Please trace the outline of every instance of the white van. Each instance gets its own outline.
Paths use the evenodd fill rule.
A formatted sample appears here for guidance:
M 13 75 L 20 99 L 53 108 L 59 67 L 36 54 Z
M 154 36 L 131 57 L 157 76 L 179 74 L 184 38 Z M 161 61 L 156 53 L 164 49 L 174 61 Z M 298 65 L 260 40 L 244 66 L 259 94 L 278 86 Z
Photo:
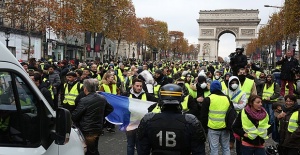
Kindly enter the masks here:
M 20 154 L 25 155 L 82 155 L 85 153 L 86 147 L 84 140 L 79 130 L 72 127 L 71 115 L 69 111 L 59 107 L 55 112 L 51 107 L 20 64 L 8 49 L 0 42 L 0 155 L 16 155 Z

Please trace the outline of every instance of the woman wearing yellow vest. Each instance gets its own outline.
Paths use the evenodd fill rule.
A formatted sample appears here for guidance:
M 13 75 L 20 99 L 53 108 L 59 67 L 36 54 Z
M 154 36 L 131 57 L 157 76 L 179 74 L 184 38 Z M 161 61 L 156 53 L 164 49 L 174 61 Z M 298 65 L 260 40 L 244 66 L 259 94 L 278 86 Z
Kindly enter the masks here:
M 113 94 L 118 95 L 120 94 L 119 89 L 120 88 L 117 88 L 116 82 L 113 74 L 107 73 L 103 76 L 102 83 L 102 85 L 100 87 L 100 91 Z
M 262 105 L 262 99 L 260 96 L 256 95 L 251 95 L 248 100 L 248 103 L 244 109 L 240 112 L 233 125 L 232 128 L 235 134 L 236 138 L 237 138 L 241 139 L 242 145 L 242 149 L 241 147 L 242 153 L 244 155 L 264 155 L 266 154 L 265 149 L 265 145 L 264 147 L 265 140 L 269 138 L 268 135 L 271 132 L 269 122 L 269 117 Z
M 300 125 L 299 118 L 299 107 L 296 101 L 298 99 L 293 95 L 289 95 L 285 96 L 285 103 L 282 107 L 282 112 L 276 117 L 279 121 L 279 133 L 280 137 L 279 146 L 279 151 L 280 155 L 299 155 L 300 147 L 300 130 L 299 123 Z
M 118 95 L 120 94 L 119 89 L 118 87 L 117 89 L 116 81 L 114 79 L 114 75 L 109 73 L 105 73 L 102 80 L 102 85 L 100 87 L 100 91 L 112 94 Z M 116 126 L 108 122 L 107 121 L 104 125 L 107 129 L 107 131 L 111 133 L 115 133 L 115 131 L 113 130 L 115 127 Z

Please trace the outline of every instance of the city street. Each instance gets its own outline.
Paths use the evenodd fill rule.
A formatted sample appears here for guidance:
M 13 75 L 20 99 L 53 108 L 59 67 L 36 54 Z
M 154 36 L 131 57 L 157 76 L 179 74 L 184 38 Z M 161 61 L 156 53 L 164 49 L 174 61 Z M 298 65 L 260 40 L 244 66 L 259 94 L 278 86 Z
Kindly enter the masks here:
M 125 132 L 124 132 L 117 130 L 116 131 L 116 133 L 111 133 L 105 132 L 104 136 L 100 136 L 99 145 L 99 151 L 101 155 L 126 155 L 126 137 Z M 265 146 L 274 145 L 274 141 L 270 138 L 268 139 Z M 208 155 L 209 153 L 209 149 L 208 142 L 206 142 L 206 154 Z M 234 148 L 232 151 L 231 149 L 231 155 L 236 155 L 235 150 Z M 219 149 L 219 153 L 220 155 L 222 154 Z M 117 127 L 115 128 L 117 129 Z

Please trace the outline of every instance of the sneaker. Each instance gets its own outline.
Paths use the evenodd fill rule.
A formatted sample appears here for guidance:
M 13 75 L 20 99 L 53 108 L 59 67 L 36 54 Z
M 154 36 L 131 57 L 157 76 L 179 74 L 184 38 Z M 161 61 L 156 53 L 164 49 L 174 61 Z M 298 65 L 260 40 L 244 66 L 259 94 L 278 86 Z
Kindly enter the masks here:
M 107 132 L 111 133 L 115 133 L 115 131 L 111 128 L 107 128 Z

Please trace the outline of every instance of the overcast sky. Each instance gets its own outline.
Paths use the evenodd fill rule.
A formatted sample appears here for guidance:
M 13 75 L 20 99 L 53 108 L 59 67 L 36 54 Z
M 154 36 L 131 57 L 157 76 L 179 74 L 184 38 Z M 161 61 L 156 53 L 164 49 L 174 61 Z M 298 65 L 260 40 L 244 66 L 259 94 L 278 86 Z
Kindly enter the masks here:
M 261 18 L 260 24 L 266 24 L 268 20 L 270 15 L 274 12 L 279 11 L 279 9 L 273 8 L 265 8 L 264 5 L 282 6 L 285 0 L 132 0 L 136 10 L 137 17 L 151 17 L 157 20 L 167 22 L 169 31 L 181 31 L 184 33 L 184 37 L 188 39 L 189 43 L 198 43 L 199 33 L 199 26 L 196 21 L 199 17 L 199 11 L 202 10 L 229 9 L 260 9 L 259 18 Z M 225 34 L 220 37 L 219 54 L 223 57 L 228 55 L 235 50 L 235 37 L 231 34 Z

